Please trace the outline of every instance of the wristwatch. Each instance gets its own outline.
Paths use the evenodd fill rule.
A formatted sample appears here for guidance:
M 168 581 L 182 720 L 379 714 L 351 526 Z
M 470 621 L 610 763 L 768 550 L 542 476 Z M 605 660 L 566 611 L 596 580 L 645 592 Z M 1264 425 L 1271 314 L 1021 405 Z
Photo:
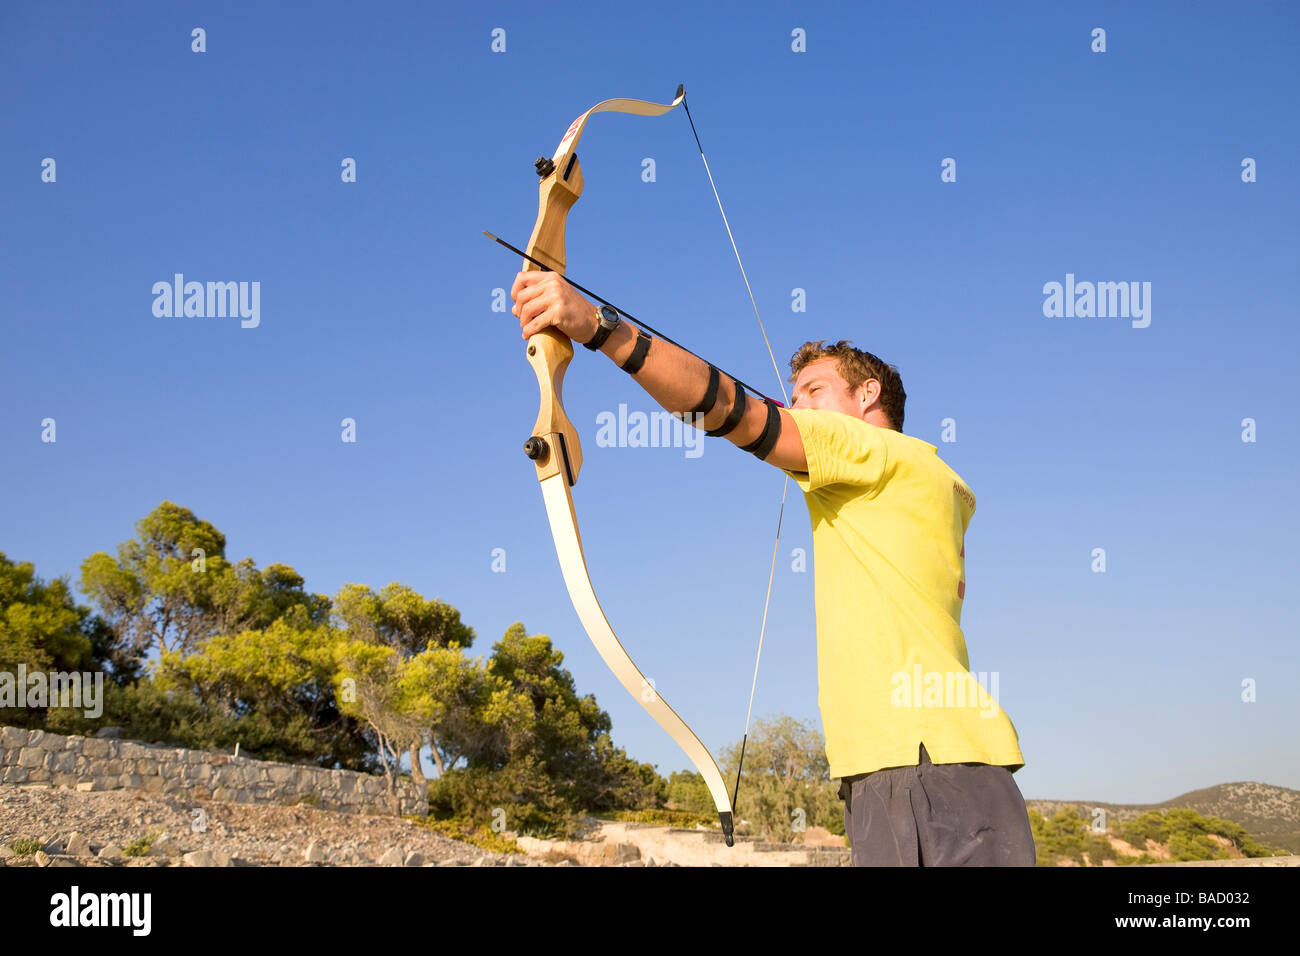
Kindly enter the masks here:
M 598 350 L 610 335 L 620 324 L 621 318 L 618 312 L 608 306 L 602 305 L 597 310 L 599 325 L 597 332 L 589 342 L 584 343 L 584 347 L 590 350 Z

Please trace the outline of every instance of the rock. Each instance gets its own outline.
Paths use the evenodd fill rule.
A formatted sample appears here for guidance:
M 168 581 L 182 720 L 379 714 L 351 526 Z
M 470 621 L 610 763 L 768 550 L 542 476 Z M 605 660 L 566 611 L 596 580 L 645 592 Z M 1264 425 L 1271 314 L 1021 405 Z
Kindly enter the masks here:
M 326 862 L 326 854 L 317 842 L 313 841 L 308 847 L 304 855 L 304 860 L 309 863 L 322 863 Z
M 182 856 L 182 865 L 189 867 L 229 867 L 234 866 L 229 856 L 218 850 L 204 849 L 187 853 Z
M 35 860 L 38 866 L 43 867 L 48 867 L 51 861 L 51 857 L 42 850 L 38 850 L 35 854 Z
M 516 839 L 517 846 L 526 853 L 545 853 L 550 849 L 553 841 L 547 841 L 532 837 L 526 836 L 521 836 Z
M 72 751 L 48 751 L 44 764 L 45 768 L 59 775 L 66 775 L 72 779 L 67 779 L 66 784 L 75 784 L 76 778 L 72 777 L 76 767 L 77 754 Z M 59 780 L 58 783 L 64 783 L 65 781 Z
M 101 739 L 110 738 L 121 738 L 123 730 L 119 727 L 108 726 L 99 729 L 95 734 L 95 738 Z
M 101 859 L 118 859 L 123 858 L 123 853 L 121 848 L 112 844 L 103 847 L 96 856 Z
M 37 747 L 32 747 L 28 746 L 20 750 L 16 766 L 23 768 L 32 769 L 41 767 L 45 759 L 46 752 Z
M 151 845 L 146 855 L 152 857 L 167 857 L 180 855 L 180 849 L 165 830 Z
M 96 782 L 92 780 L 90 781 L 81 781 L 76 784 L 76 790 L 79 792 L 93 792 L 96 788 Z
M 400 849 L 394 847 L 390 849 L 379 858 L 378 865 L 383 866 L 402 866 L 404 858 Z
M 811 825 L 805 829 L 803 840 L 804 846 L 818 846 L 842 848 L 846 846 L 846 838 L 842 836 L 837 836 L 824 827 Z
M 0 845 L 0 861 L 17 856 L 16 852 L 6 845 Z
M 403 865 L 407 867 L 420 867 L 424 865 L 425 859 L 423 855 L 417 851 L 413 851 L 405 857 Z
M 68 856 L 88 856 L 93 855 L 88 841 L 81 833 L 75 832 L 68 837 L 64 851 Z

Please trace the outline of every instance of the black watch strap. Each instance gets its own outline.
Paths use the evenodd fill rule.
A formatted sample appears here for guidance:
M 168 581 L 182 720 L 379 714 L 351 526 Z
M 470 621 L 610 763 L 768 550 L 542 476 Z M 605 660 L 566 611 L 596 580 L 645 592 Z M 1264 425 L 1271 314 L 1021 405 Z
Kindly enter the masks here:
M 584 343 L 584 347 L 593 351 L 598 350 L 609 337 L 613 330 L 618 326 L 620 319 L 616 311 L 602 307 L 596 311 L 601 315 L 597 331 L 590 341 Z M 614 318 L 611 323 L 607 325 L 604 316 L 605 311 L 613 312 Z
M 613 331 L 611 327 L 600 325 L 597 331 L 593 337 L 589 342 L 584 343 L 584 347 L 593 351 L 598 350 L 608 338 Z

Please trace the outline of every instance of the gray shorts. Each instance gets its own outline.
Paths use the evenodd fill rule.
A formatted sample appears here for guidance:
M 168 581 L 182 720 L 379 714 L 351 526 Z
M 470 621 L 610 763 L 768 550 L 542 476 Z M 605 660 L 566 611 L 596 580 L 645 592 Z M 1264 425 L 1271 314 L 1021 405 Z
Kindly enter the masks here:
M 1008 768 L 978 763 L 933 764 L 922 743 L 919 765 L 889 768 L 841 779 L 839 794 L 844 803 L 844 820 L 854 866 L 1035 866 L 1036 853 L 1025 802 Z

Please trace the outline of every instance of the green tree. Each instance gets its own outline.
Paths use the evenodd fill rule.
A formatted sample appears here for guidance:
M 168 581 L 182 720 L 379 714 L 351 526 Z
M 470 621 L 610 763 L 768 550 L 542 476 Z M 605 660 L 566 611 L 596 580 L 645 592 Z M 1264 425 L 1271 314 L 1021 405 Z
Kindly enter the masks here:
M 291 567 L 275 564 L 260 572 L 249 558 L 233 565 L 225 557 L 226 537 L 209 522 L 197 518 L 190 510 L 166 500 L 136 524 L 136 537 L 120 544 L 115 558 L 104 552 L 95 553 L 82 562 L 80 589 L 94 600 L 115 634 L 122 653 L 143 662 L 152 650 L 188 654 L 205 638 L 265 627 L 279 618 L 289 616 L 301 627 L 322 623 L 328 613 L 329 599 L 303 591 L 303 580 Z
M 48 582 L 37 577 L 32 562 L 13 563 L 0 551 L 0 670 L 15 675 L 20 664 L 30 672 L 104 671 L 114 680 L 124 680 L 134 676 L 130 661 L 115 658 L 113 635 L 106 623 L 87 607 L 76 604 L 67 580 L 61 577 Z M 24 727 L 44 727 L 54 714 L 54 720 L 72 719 L 78 712 L 56 706 L 28 707 L 6 711 L 3 721 Z
M 427 785 L 418 757 L 419 750 L 429 740 L 432 729 L 454 719 L 451 712 L 460 699 L 459 689 L 475 668 L 465 660 L 459 647 L 430 647 L 421 653 L 405 659 L 395 648 L 363 641 L 342 641 L 336 651 L 335 692 L 345 712 L 365 721 L 377 737 L 381 762 L 390 788 L 399 772 L 402 752 L 410 753 L 412 778 L 423 787 Z M 436 746 L 431 750 L 441 773 L 443 766 Z
M 473 629 L 462 623 L 460 611 L 438 599 L 427 600 L 409 586 L 393 582 L 376 593 L 366 585 L 346 584 L 333 598 L 333 614 L 337 624 L 346 629 L 350 638 L 392 647 L 408 656 L 420 653 L 430 647 L 471 647 L 475 637 Z
M 338 632 L 328 624 L 300 626 L 292 614 L 263 628 L 209 637 L 186 655 L 173 651 L 162 653 L 154 679 L 159 697 L 177 708 L 178 715 L 201 714 L 208 730 L 221 733 L 221 742 L 207 741 L 206 746 L 229 746 L 238 740 L 244 748 L 270 760 L 306 761 L 329 767 L 337 765 L 367 771 L 375 769 L 364 725 L 341 710 L 334 694 Z M 183 737 L 195 725 L 188 716 L 171 734 Z M 196 702 L 197 707 L 182 703 L 188 700 Z
M 437 813 L 464 813 L 481 821 L 503 811 L 514 829 L 541 833 L 572 832 L 582 812 L 634 808 L 662 799 L 663 785 L 651 766 L 633 761 L 610 741 L 611 721 L 592 695 L 580 696 L 549 637 L 529 634 L 517 622 L 495 643 L 481 679 L 463 684 L 463 703 L 440 722 L 435 736 L 445 770 L 431 790 L 431 805 Z
M 1084 854 L 1087 842 L 1085 835 L 1087 823 L 1074 807 L 1066 807 L 1059 810 L 1050 818 L 1045 818 L 1036 811 L 1029 811 L 1031 830 L 1035 842 L 1037 854 L 1036 864 L 1041 866 L 1052 865 L 1061 857 L 1069 858 L 1079 865 L 1085 865 Z
M 23 663 L 31 670 L 78 670 L 94 666 L 93 626 L 89 609 L 76 605 L 66 580 L 59 578 L 47 583 L 35 576 L 33 563 L 14 564 L 0 551 L 0 667 L 10 670 Z
M 835 833 L 843 834 L 843 805 L 838 796 L 838 782 L 830 779 L 823 735 L 815 727 L 783 715 L 772 719 L 756 721 L 745 748 L 744 767 L 737 799 L 737 817 L 744 820 L 746 832 L 766 840 L 782 842 L 802 842 L 807 825 L 819 825 Z M 740 745 L 733 745 L 723 751 L 726 770 L 724 779 L 731 780 L 740 755 Z
M 703 814 L 716 814 L 716 806 L 702 775 L 694 771 L 682 770 L 670 773 L 667 784 L 667 804 L 669 808 Z
M 428 600 L 410 587 L 394 582 L 376 593 L 366 585 L 347 584 L 334 596 L 333 617 L 338 627 L 345 628 L 349 640 L 391 649 L 395 653 L 388 667 L 388 679 L 396 681 L 402 673 L 411 687 L 401 693 L 384 691 L 373 682 L 382 678 L 381 658 L 358 648 L 351 658 L 357 666 L 377 668 L 372 677 L 353 677 L 367 681 L 367 705 L 370 709 L 366 720 L 380 738 L 379 749 L 387 774 L 389 755 L 385 748 L 396 745 L 408 753 L 412 776 L 421 785 L 426 784 L 418 754 L 432 736 L 432 720 L 444 714 L 431 687 L 419 689 L 420 680 L 433 681 L 443 693 L 454 693 L 456 683 L 444 684 L 446 678 L 459 671 L 460 654 L 430 660 L 408 669 L 405 663 L 432 649 L 455 649 L 471 647 L 475 636 L 473 629 L 462 623 L 459 610 L 438 599 Z M 434 750 L 433 758 L 441 773 L 440 757 Z M 383 732 L 376 729 L 380 724 L 389 729 Z

